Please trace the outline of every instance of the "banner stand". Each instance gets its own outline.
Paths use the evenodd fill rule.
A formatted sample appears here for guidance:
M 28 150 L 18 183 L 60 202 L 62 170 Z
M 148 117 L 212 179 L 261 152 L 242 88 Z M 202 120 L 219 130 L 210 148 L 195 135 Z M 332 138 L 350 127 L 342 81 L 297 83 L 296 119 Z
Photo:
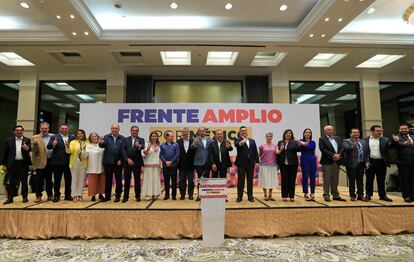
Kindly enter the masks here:
M 225 214 L 227 191 L 227 179 L 219 178 L 205 178 L 200 180 L 200 187 L 199 189 L 201 201 L 202 223 L 202 237 L 203 241 L 202 243 L 203 247 L 221 247 L 224 243 Z

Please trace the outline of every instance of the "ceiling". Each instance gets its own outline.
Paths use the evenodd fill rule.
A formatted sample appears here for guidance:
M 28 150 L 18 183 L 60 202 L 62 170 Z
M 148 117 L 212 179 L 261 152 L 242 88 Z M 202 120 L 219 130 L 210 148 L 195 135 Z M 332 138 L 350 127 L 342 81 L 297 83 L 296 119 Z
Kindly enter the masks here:
M 290 80 L 314 80 L 335 75 L 359 77 L 363 73 L 378 74 L 380 79 L 414 79 L 414 26 L 402 23 L 402 13 L 414 0 L 294 0 L 262 0 L 258 1 L 244 0 L 175 0 L 178 7 L 174 10 L 169 6 L 174 0 L 37 0 L 25 1 L 30 8 L 22 8 L 19 0 L 0 0 L 0 52 L 15 52 L 36 66 L 10 66 L 0 63 L 0 79 L 16 80 L 21 73 L 36 71 L 40 78 L 52 80 L 88 79 L 93 73 L 104 78 L 109 71 L 118 70 L 133 74 L 150 74 L 156 76 L 218 76 L 229 77 L 249 75 L 267 75 L 275 72 L 289 75 Z M 209 51 L 226 51 L 239 52 L 233 66 L 207 66 L 206 62 Z M 363 69 L 355 67 L 376 54 L 403 55 L 401 59 L 379 69 Z M 190 66 L 163 65 L 160 51 L 188 51 L 192 54 Z M 317 53 L 335 53 L 347 55 L 329 67 L 321 68 L 304 67 Z M 273 66 L 251 66 L 252 62 L 258 52 L 267 52 L 283 54 Z M 374 7 L 376 11 L 367 15 L 367 9 Z M 233 6 L 229 10 L 224 7 L 228 2 Z M 281 5 L 287 5 L 287 10 L 281 11 Z M 136 55 L 121 55 L 133 51 Z M 76 57 L 67 53 L 77 53 Z

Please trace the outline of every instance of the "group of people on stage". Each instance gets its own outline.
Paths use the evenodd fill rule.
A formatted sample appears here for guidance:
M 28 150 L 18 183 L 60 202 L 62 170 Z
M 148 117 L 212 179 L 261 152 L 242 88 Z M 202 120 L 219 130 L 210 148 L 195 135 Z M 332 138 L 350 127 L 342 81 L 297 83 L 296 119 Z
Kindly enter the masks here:
M 128 137 L 121 136 L 119 125 L 112 125 L 110 133 L 102 137 L 93 132 L 87 137 L 83 129 L 76 130 L 76 135 L 70 135 L 68 125 L 61 124 L 57 135 L 49 134 L 49 123 L 41 123 L 39 133 L 30 139 L 23 136 L 23 126 L 14 126 L 14 136 L 6 141 L 2 163 L 7 174 L 4 181 L 7 191 L 7 199 L 4 204 L 12 203 L 20 184 L 23 202 L 28 202 L 28 173 L 30 164 L 35 171 L 34 188 L 37 203 L 41 202 L 42 194 L 45 189 L 48 201 L 59 202 L 62 175 L 65 180 L 65 200 L 82 201 L 85 175 L 88 179 L 88 195 L 95 201 L 98 194 L 100 201 L 110 201 L 112 194 L 112 183 L 114 176 L 116 182 L 114 202 L 120 202 L 123 193 L 122 203 L 128 201 L 132 174 L 134 178 L 135 201 L 141 201 L 141 195 L 147 199 L 157 199 L 161 193 L 161 185 L 160 172 L 162 167 L 165 189 L 164 200 L 177 198 L 177 177 L 178 175 L 180 199 L 184 200 L 187 193 L 190 200 L 194 199 L 194 171 L 199 181 L 203 177 L 226 178 L 228 168 L 232 165 L 229 152 L 233 150 L 231 142 L 223 137 L 223 131 L 216 129 L 213 140 L 209 138 L 204 127 L 199 127 L 195 138 L 190 137 L 190 129 L 182 128 L 182 137 L 175 142 L 172 130 L 165 133 L 165 143 L 160 144 L 158 132 L 151 132 L 147 144 L 144 138 L 139 137 L 139 127 L 132 126 Z M 371 126 L 371 136 L 360 139 L 360 131 L 356 128 L 351 130 L 350 138 L 343 140 L 334 135 L 334 128 L 329 125 L 324 128 L 325 134 L 319 138 L 320 162 L 323 168 L 323 197 L 325 201 L 337 200 L 346 201 L 338 192 L 340 164 L 345 164 L 349 182 L 349 192 L 351 201 L 360 200 L 369 201 L 373 195 L 373 183 L 375 176 L 377 180 L 379 199 L 386 201 L 393 201 L 386 196 L 385 185 L 386 169 L 389 164 L 388 149 L 394 147 L 397 151 L 397 164 L 402 186 L 402 196 L 406 202 L 414 201 L 414 137 L 409 134 L 409 126 L 401 123 L 398 134 L 389 139 L 382 136 L 382 128 L 378 125 Z M 248 201 L 254 202 L 253 191 L 253 179 L 255 167 L 259 167 L 258 180 L 266 201 L 275 201 L 272 190 L 278 187 L 278 167 L 281 174 L 281 192 L 283 201 L 294 201 L 296 179 L 299 163 L 302 171 L 302 183 L 304 196 L 307 201 L 315 201 L 315 183 L 317 171 L 316 143 L 309 128 L 305 129 L 301 139 L 296 140 L 291 129 L 284 130 L 281 141 L 273 144 L 273 136 L 271 132 L 266 133 L 266 143 L 257 147 L 255 140 L 249 137 L 247 127 L 241 125 L 237 139 L 233 140 L 237 151 L 235 163 L 238 171 L 237 192 L 237 202 L 242 201 L 246 180 Z M 366 173 L 365 195 L 363 180 Z M 300 162 L 297 156 L 300 151 Z M 143 176 L 141 187 L 141 172 Z M 198 193 L 196 200 L 200 200 Z

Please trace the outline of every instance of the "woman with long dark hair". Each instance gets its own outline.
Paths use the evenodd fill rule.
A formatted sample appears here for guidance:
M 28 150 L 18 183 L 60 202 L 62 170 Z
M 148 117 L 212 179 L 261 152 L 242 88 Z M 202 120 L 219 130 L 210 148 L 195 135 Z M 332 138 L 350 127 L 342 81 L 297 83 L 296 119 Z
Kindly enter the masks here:
M 303 137 L 300 141 L 301 145 L 301 160 L 300 162 L 302 174 L 302 185 L 304 196 L 307 201 L 315 201 L 315 190 L 316 168 L 317 168 L 315 151 L 316 145 L 315 141 L 312 138 L 312 133 L 311 129 L 307 128 L 303 131 Z M 308 182 L 309 180 L 311 194 L 309 195 L 308 188 Z
M 297 153 L 300 149 L 299 142 L 295 141 L 293 131 L 290 129 L 286 129 L 283 134 L 282 139 L 278 143 L 278 153 L 277 161 L 279 168 L 281 172 L 282 198 L 283 201 L 288 201 L 288 197 L 294 203 L 295 191 L 295 183 L 297 174 L 298 164 L 298 158 Z

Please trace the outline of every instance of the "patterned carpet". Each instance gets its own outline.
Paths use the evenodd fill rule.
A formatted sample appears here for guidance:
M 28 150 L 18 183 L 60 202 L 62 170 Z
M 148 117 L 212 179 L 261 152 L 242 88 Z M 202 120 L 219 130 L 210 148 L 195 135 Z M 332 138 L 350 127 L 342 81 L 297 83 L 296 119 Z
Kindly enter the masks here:
M 253 261 L 414 261 L 414 234 L 392 236 L 362 236 L 358 237 L 346 236 L 324 237 L 295 237 L 271 239 L 226 239 L 224 246 L 217 249 L 206 249 L 202 247 L 200 240 L 114 240 L 110 239 L 88 240 L 68 240 L 64 239 L 48 240 L 22 240 L 0 239 L 0 261 L 144 261 Z

